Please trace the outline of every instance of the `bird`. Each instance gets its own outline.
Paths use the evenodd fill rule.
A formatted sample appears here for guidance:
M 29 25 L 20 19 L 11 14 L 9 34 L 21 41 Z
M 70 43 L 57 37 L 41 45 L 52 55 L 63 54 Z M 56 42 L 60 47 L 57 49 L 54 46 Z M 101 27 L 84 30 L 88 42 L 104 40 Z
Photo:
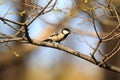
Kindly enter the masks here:
M 64 28 L 62 29 L 58 32 L 57 32 L 54 34 L 49 36 L 48 39 L 43 40 L 43 41 L 50 42 L 55 42 L 59 43 L 65 39 L 67 38 L 67 37 L 71 32 L 68 28 Z

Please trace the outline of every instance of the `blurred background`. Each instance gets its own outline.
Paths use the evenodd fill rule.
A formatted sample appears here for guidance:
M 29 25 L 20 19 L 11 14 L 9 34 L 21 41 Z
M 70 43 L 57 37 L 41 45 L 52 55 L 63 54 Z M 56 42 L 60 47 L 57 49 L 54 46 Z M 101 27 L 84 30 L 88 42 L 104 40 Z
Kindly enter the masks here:
M 75 56 L 68 54 L 63 51 L 51 48 L 31 45 L 29 44 L 23 44 L 19 42 L 10 42 L 8 43 L 0 43 L 0 80 L 120 80 L 120 75 L 117 73 L 100 68 L 97 66 L 93 64 Z M 95 23 L 98 31 L 101 37 L 105 36 L 107 34 L 113 30 L 116 26 L 117 24 L 117 20 L 115 20 L 113 16 L 112 17 L 106 7 L 108 4 L 109 0 L 57 0 L 57 1 L 53 9 L 49 12 L 42 15 L 33 22 L 29 27 L 29 33 L 31 38 L 35 41 L 41 41 L 44 39 L 48 38 L 49 35 L 56 31 L 61 29 L 65 27 L 69 28 L 73 34 L 74 35 L 69 35 L 66 40 L 64 40 L 61 44 L 90 56 L 91 55 L 89 54 L 93 52 L 93 48 L 97 45 L 98 39 L 94 30 L 89 10 L 91 7 L 96 8 L 95 13 L 95 15 L 99 18 L 96 18 Z M 14 21 L 23 22 L 25 21 L 27 16 L 32 12 L 32 17 L 36 16 L 43 7 L 47 4 L 49 0 L 0 0 L 0 17 L 3 17 Z M 0 34 L 14 35 L 17 31 L 0 21 Z M 104 53 L 108 53 L 110 50 L 114 48 L 118 40 L 116 39 L 105 43 L 105 44 L 101 45 L 99 49 Z M 108 62 L 109 63 L 116 66 L 120 66 L 120 54 L 116 54 L 115 56 L 111 58 Z M 118 15 L 120 15 L 119 13 L 120 1 L 118 0 L 111 1 L 114 5 L 118 13 Z M 96 53 L 96 57 L 99 61 L 102 57 L 100 54 Z M 11 23 L 11 25 L 17 28 L 20 28 L 20 26 Z M 53 3 L 54 4 L 56 0 L 53 0 L 49 8 L 53 7 Z M 33 12 L 32 11 L 33 7 L 37 7 Z M 21 36 L 24 34 L 20 34 L 17 36 Z M 120 53 L 120 51 L 117 52 Z

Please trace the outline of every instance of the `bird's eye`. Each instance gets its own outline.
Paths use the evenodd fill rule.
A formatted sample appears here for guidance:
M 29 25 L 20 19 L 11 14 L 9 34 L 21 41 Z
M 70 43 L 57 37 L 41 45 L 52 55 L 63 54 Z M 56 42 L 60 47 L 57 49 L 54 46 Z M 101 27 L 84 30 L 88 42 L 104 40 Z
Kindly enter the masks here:
M 63 34 L 68 34 L 69 32 L 70 31 L 63 30 Z

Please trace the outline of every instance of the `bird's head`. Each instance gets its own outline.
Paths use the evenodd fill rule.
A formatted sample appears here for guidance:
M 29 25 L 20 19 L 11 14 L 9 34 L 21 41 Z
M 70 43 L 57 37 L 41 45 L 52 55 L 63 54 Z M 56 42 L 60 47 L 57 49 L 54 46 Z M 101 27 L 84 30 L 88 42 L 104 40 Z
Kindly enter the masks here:
M 63 34 L 67 35 L 71 33 L 69 29 L 67 28 L 63 28 L 62 31 Z

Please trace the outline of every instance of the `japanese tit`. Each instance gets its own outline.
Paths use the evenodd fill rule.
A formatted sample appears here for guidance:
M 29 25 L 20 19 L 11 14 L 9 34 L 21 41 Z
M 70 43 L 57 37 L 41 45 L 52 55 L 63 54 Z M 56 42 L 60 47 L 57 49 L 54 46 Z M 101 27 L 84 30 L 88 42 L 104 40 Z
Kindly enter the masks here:
M 65 39 L 66 39 L 67 36 L 71 33 L 69 29 L 67 28 L 63 28 L 63 29 L 59 31 L 59 32 L 52 35 L 47 39 L 42 41 L 53 42 L 58 42 L 59 43 Z

